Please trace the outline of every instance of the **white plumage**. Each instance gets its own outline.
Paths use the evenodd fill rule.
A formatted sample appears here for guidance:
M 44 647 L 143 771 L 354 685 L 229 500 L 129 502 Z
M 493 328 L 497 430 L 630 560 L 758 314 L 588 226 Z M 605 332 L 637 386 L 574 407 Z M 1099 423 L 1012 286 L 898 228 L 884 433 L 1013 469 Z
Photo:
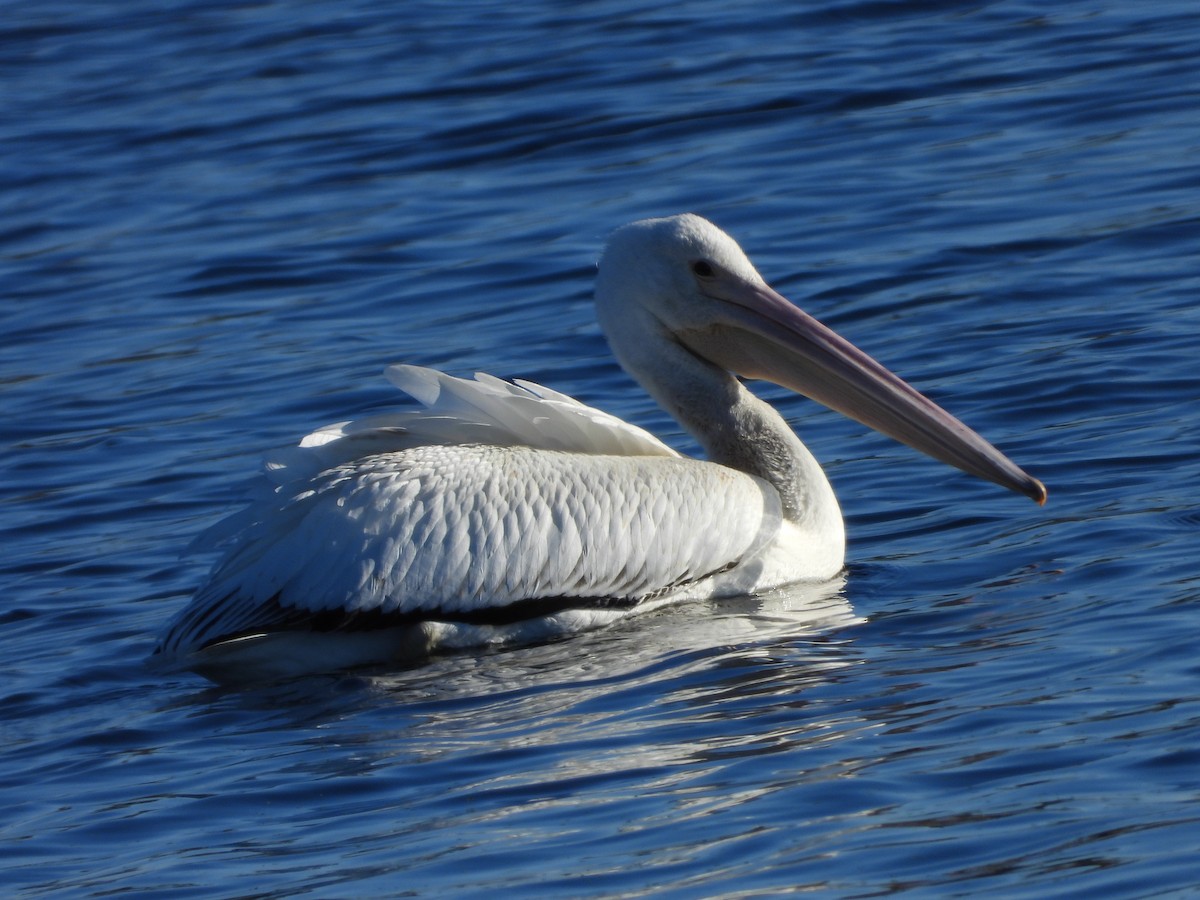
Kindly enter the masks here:
M 399 659 L 436 648 L 535 638 L 593 626 L 669 599 L 751 592 L 802 579 L 830 579 L 843 566 L 844 538 L 838 505 L 819 466 L 774 410 L 750 394 L 730 372 L 766 377 L 805 393 L 952 464 L 1042 500 L 1045 490 L 974 433 L 769 289 L 731 238 L 695 215 L 638 222 L 616 233 L 601 262 L 596 298 L 602 324 L 622 364 L 703 443 L 711 461 L 685 459 L 643 430 L 539 385 L 478 375 L 473 382 L 415 366 L 391 366 L 388 378 L 427 407 L 326 426 L 267 459 L 270 495 L 215 526 L 206 540 L 230 547 L 199 592 L 168 628 L 157 653 L 214 677 L 263 677 Z

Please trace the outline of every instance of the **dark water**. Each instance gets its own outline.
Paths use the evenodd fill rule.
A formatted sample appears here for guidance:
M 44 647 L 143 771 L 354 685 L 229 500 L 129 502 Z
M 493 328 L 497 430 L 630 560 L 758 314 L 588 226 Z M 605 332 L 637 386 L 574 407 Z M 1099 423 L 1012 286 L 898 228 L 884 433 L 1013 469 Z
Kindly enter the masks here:
M 0 887 L 19 896 L 763 896 L 801 888 L 832 896 L 1168 896 L 1200 890 L 1200 553 L 1200 369 L 1196 363 L 1200 277 L 1200 11 L 1193 2 L 769 3 L 88 3 L 0 3 L 0 253 L 3 593 L 0 609 Z M 690 445 L 611 361 L 589 308 L 591 269 L 607 231 L 633 218 L 686 210 L 704 213 L 737 236 L 769 280 L 998 442 L 1051 488 L 1046 509 L 959 475 L 784 392 L 768 390 L 828 468 L 847 514 L 851 564 L 841 593 L 685 606 L 567 642 L 439 661 L 381 678 L 331 677 L 234 692 L 143 666 L 157 631 L 201 578 L 209 560 L 178 555 L 197 531 L 236 505 L 263 452 L 323 424 L 397 402 L 380 370 L 395 361 L 537 379 Z

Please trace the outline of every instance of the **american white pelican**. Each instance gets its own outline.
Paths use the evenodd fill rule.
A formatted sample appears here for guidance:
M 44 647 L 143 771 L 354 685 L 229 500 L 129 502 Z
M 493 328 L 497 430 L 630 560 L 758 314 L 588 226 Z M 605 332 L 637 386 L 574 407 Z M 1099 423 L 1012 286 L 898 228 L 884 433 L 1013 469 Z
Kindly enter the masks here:
M 273 494 L 216 526 L 214 539 L 232 546 L 187 607 L 172 621 L 155 653 L 214 678 L 271 677 L 421 656 L 432 650 L 547 637 L 598 625 L 670 600 L 743 594 L 798 581 L 833 578 L 844 565 L 844 530 L 838 503 L 821 467 L 777 412 L 746 389 L 736 376 L 775 381 L 947 463 L 1044 503 L 1046 489 L 968 427 L 770 288 L 731 238 L 703 218 L 688 214 L 636 222 L 615 231 L 600 260 L 595 296 L 599 321 L 619 362 L 704 446 L 708 461 L 684 458 L 639 428 L 538 385 L 477 375 L 473 382 L 412 366 L 392 366 L 389 378 L 428 408 L 325 427 L 267 460 Z

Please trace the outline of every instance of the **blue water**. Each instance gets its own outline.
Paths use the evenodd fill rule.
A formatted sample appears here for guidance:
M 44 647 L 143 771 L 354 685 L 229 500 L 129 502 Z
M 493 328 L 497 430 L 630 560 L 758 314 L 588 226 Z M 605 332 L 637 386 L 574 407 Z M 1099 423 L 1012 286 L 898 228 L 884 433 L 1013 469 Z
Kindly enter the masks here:
M 1200 56 L 1200 10 L 1191 1 L 663 3 L 84 2 L 0 3 L 0 386 L 5 464 L 0 468 L 0 893 L 19 896 L 766 896 L 804 888 L 825 896 L 1168 896 L 1200 891 L 1200 543 Z M 380 374 L 391 361 L 532 378 L 638 422 L 686 450 L 692 444 L 616 367 L 591 316 L 590 275 L 605 234 L 626 220 L 686 210 L 704 213 L 736 236 L 771 283 L 976 426 L 1050 487 L 1045 509 L 954 472 L 781 390 L 764 388 L 826 465 L 847 515 L 850 565 L 844 585 L 815 616 L 795 594 L 675 608 L 570 641 L 463 657 L 375 677 L 343 675 L 235 691 L 144 665 L 158 631 L 202 578 L 210 559 L 179 554 L 202 528 L 237 506 L 266 451 L 325 423 L 402 403 Z

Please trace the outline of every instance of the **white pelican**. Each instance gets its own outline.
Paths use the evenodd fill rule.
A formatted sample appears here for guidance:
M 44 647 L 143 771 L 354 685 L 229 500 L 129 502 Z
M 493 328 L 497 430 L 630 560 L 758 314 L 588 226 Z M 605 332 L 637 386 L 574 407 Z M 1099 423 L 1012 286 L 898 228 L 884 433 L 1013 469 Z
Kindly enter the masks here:
M 215 526 L 215 539 L 232 545 L 189 605 L 172 621 L 156 651 L 158 657 L 217 679 L 278 677 L 418 657 L 432 650 L 535 639 L 580 630 L 671 600 L 744 594 L 803 580 L 832 579 L 844 566 L 844 530 L 838 503 L 821 467 L 777 412 L 746 389 L 736 376 L 767 380 L 792 389 L 948 464 L 1044 503 L 1046 488 L 969 428 L 769 287 L 734 240 L 703 218 L 687 214 L 635 222 L 614 232 L 599 263 L 595 297 L 599 321 L 620 364 L 703 445 L 708 461 L 685 458 L 639 428 L 536 384 L 477 375 L 473 382 L 408 365 L 389 368 L 391 380 L 429 408 L 328 426 L 267 460 L 273 494 Z

